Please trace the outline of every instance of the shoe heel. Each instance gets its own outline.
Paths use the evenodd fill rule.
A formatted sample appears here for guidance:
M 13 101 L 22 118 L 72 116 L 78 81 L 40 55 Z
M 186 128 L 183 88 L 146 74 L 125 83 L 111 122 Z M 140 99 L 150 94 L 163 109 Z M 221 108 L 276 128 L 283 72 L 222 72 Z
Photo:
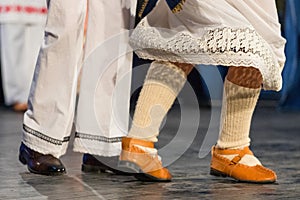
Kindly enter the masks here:
M 28 164 L 27 163 L 24 157 L 20 155 L 19 156 L 19 161 L 24 165 Z
M 217 170 L 211 168 L 210 171 L 210 175 L 216 176 L 219 177 L 227 177 L 227 175 Z
M 118 163 L 118 168 L 122 171 L 128 173 L 134 174 L 139 173 L 141 173 L 141 168 L 140 170 L 139 166 L 132 162 L 126 161 L 122 161 L 121 159 Z
M 81 170 L 84 172 L 88 172 L 87 173 L 91 172 L 96 173 L 94 172 L 101 173 L 105 173 L 108 168 L 101 167 L 90 165 L 82 164 Z

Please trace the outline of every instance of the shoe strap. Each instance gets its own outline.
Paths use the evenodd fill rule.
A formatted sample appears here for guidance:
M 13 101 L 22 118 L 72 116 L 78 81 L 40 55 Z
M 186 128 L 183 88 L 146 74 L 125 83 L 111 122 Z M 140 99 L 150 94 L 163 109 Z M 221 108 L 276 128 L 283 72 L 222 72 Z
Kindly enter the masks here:
M 213 149 L 216 154 L 225 155 L 233 155 L 237 154 L 237 156 L 236 156 L 231 160 L 231 164 L 237 164 L 246 154 L 249 155 L 253 155 L 252 151 L 248 148 L 250 147 L 246 147 L 243 149 L 219 149 L 215 147 Z
M 154 148 L 154 144 L 153 142 L 139 139 L 131 138 L 127 137 L 123 137 L 122 140 L 122 146 L 123 150 L 127 149 L 134 145 L 137 145 L 149 148 Z

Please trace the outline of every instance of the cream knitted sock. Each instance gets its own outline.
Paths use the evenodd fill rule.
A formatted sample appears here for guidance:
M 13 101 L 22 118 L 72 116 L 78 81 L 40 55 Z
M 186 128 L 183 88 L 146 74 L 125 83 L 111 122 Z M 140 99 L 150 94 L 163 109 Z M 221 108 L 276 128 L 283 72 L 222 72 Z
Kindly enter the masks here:
M 138 99 L 134 115 L 132 126 L 129 132 L 128 137 L 136 138 L 150 141 L 157 142 L 157 137 L 159 133 L 159 129 L 162 121 L 164 117 L 172 105 L 177 96 L 179 92 L 182 88 L 186 81 L 186 77 L 184 72 L 180 68 L 173 64 L 169 62 L 162 62 L 154 61 L 151 65 L 149 69 L 142 89 Z
M 223 103 L 221 119 L 220 132 L 219 138 L 217 144 L 217 148 L 228 149 L 241 149 L 245 147 L 250 145 L 250 140 L 249 135 L 251 123 L 252 116 L 260 93 L 260 88 L 255 89 L 243 87 L 235 84 L 231 82 L 226 79 L 224 83 L 224 88 Z M 247 155 L 239 162 L 245 164 L 252 166 L 260 163 L 256 157 Z M 235 155 L 222 155 L 231 160 Z

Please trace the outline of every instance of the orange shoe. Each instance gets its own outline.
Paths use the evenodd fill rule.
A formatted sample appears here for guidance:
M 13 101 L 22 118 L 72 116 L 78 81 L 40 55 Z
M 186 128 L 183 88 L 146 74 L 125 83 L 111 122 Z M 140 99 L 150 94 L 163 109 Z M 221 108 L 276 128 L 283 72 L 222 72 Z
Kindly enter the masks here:
M 130 138 L 122 138 L 122 151 L 120 156 L 119 167 L 123 168 L 127 172 L 133 173 L 136 178 L 142 181 L 163 182 L 171 181 L 172 177 L 168 169 L 164 168 L 157 154 L 152 154 L 142 148 L 150 148 L 155 151 L 153 142 L 146 141 L 138 139 Z
M 27 103 L 15 103 L 13 106 L 13 110 L 16 112 L 27 112 L 25 111 L 29 108 L 28 107 Z
M 225 149 L 219 149 L 214 146 L 212 150 L 211 171 L 210 172 L 211 175 L 227 177 L 231 177 L 237 180 L 242 182 L 257 183 L 274 183 L 277 178 L 275 172 L 271 170 L 260 165 L 253 166 L 249 166 L 244 164 L 238 163 L 246 154 L 253 155 L 252 151 L 247 147 L 241 150 Z M 232 155 L 237 154 L 232 160 L 230 160 L 220 155 Z

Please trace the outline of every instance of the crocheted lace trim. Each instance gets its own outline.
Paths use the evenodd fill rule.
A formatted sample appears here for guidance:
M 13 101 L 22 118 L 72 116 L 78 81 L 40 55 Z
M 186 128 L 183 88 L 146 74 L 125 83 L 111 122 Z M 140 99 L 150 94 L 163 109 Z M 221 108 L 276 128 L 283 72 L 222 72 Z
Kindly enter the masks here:
M 139 57 L 146 59 L 164 61 L 170 61 L 174 62 L 196 64 L 213 65 L 234 66 L 255 67 L 260 70 L 264 79 L 264 89 L 271 90 L 279 90 L 282 84 L 280 67 L 278 62 L 270 48 L 263 38 L 258 35 L 256 31 L 248 27 L 242 28 L 236 28 L 222 27 L 205 30 L 201 37 L 196 37 L 186 31 L 176 32 L 169 29 L 150 27 L 144 19 L 136 28 L 133 32 L 130 39 L 130 44 L 133 48 Z

